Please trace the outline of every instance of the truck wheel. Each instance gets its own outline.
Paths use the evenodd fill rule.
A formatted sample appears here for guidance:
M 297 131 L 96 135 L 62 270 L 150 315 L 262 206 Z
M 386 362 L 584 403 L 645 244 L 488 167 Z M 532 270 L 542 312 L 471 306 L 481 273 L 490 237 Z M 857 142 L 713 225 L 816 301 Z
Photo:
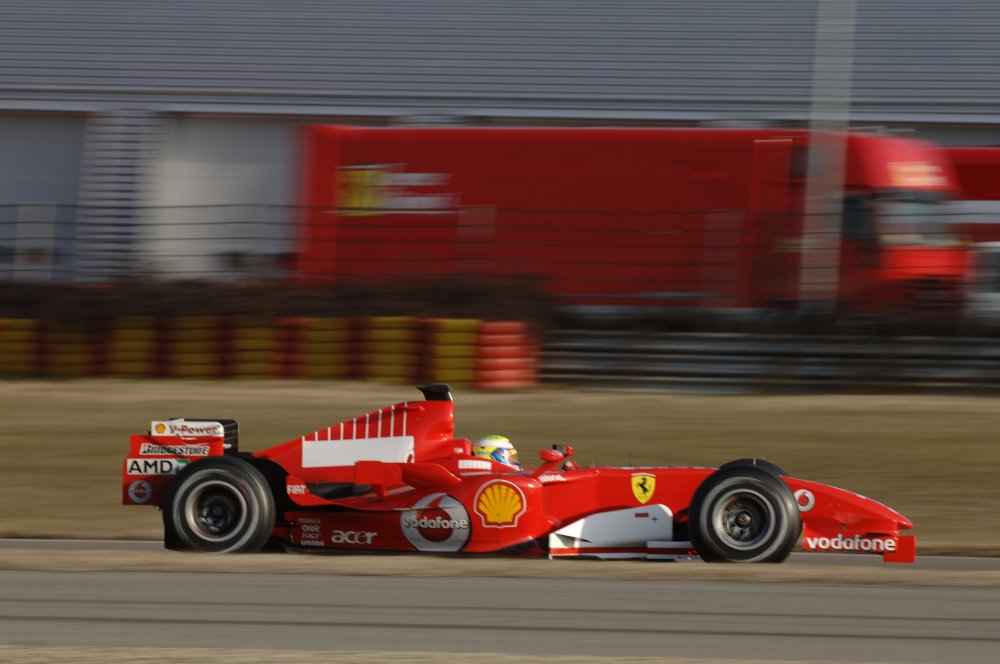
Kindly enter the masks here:
M 801 529 L 799 511 L 793 494 L 784 482 L 771 472 L 748 465 L 736 465 L 718 470 L 704 481 L 695 493 L 690 506 L 688 527 L 692 543 L 702 558 L 709 562 L 780 562 L 786 559 L 797 542 Z
M 269 541 L 275 522 L 275 503 L 266 479 L 258 470 L 245 461 L 232 457 L 214 457 L 193 463 L 179 473 L 166 491 L 163 512 L 166 548 L 212 552 L 257 552 Z

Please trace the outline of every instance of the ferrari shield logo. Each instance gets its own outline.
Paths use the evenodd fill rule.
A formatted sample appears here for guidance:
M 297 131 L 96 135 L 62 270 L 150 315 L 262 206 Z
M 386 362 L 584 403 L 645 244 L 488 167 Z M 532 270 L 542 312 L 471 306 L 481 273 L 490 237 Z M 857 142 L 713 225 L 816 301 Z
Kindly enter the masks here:
M 655 491 L 656 479 L 654 475 L 646 473 L 636 473 L 631 476 L 631 485 L 633 493 L 640 504 L 645 504 L 651 499 Z

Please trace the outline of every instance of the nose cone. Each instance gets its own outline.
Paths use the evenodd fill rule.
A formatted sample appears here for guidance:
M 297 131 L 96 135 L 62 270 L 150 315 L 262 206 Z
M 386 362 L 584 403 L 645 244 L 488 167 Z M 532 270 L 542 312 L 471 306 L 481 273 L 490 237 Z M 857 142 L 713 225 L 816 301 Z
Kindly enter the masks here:
M 857 493 L 831 486 L 786 477 L 786 481 L 798 497 L 808 492 L 812 497 L 808 509 L 802 512 L 803 522 L 821 527 L 849 528 L 855 530 L 874 533 L 892 533 L 913 528 L 912 522 L 900 513 L 877 501 Z M 803 507 L 802 498 L 798 504 Z
M 911 521 L 905 517 L 897 513 L 895 513 L 898 520 L 898 524 L 900 529 L 912 529 L 913 526 Z
M 850 494 L 859 501 L 857 505 L 860 511 L 869 512 L 869 518 L 891 521 L 896 524 L 899 529 L 912 529 L 912 522 L 900 513 L 878 501 L 859 494 Z

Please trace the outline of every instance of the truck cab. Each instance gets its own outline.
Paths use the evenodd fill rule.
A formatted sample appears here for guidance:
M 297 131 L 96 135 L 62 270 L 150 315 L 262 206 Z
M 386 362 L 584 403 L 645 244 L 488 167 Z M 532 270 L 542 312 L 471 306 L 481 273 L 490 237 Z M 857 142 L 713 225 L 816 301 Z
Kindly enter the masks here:
M 896 190 L 884 192 L 850 192 L 844 197 L 841 242 L 841 278 L 839 299 L 846 309 L 857 311 L 923 314 L 958 312 L 962 307 L 967 281 L 968 250 L 950 229 L 950 201 L 943 195 L 911 190 Z

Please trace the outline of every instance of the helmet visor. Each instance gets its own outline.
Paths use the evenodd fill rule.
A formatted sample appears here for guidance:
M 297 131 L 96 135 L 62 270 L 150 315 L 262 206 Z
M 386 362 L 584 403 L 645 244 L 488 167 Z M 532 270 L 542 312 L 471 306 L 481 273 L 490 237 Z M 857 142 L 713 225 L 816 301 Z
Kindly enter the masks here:
M 517 449 L 511 448 L 507 448 L 505 449 L 497 449 L 492 452 L 491 457 L 498 462 L 509 465 L 519 465 Z

